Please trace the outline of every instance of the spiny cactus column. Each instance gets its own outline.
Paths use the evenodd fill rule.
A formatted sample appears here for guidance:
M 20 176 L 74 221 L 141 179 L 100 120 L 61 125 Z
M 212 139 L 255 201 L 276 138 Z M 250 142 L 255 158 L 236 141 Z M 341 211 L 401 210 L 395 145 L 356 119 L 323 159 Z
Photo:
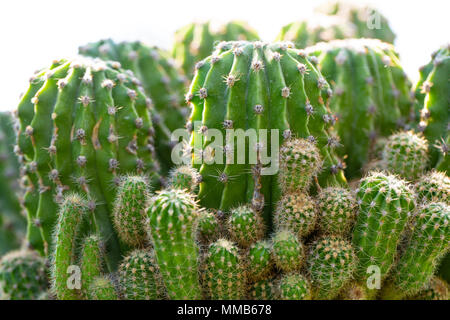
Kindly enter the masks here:
M 108 276 L 99 276 L 94 278 L 89 287 L 88 296 L 90 300 L 118 300 L 118 298 L 114 283 Z
M 431 145 L 439 144 L 441 141 L 446 142 L 448 136 L 450 119 L 449 107 L 450 95 L 450 84 L 447 77 L 450 73 L 450 45 L 447 45 L 432 54 L 432 62 L 422 70 L 422 77 L 416 87 L 416 96 L 418 100 L 419 107 L 421 108 L 420 113 L 421 120 L 419 124 L 418 129 L 422 131 Z M 431 166 L 434 167 L 437 163 L 439 154 L 437 148 L 431 149 Z
M 357 201 L 359 210 L 355 227 L 353 233 L 353 243 L 358 259 L 356 274 L 356 279 L 365 281 L 370 276 L 367 272 L 369 266 L 377 266 L 380 270 L 380 276 L 382 281 L 386 277 L 393 264 L 399 242 L 406 225 L 409 216 L 413 211 L 415 206 L 414 201 L 414 196 L 406 182 L 392 175 L 388 175 L 378 172 L 373 172 L 361 180 L 357 194 Z
M 396 36 L 390 27 L 387 19 L 377 10 L 369 6 L 356 4 L 356 2 L 352 3 L 339 1 L 332 1 L 319 6 L 314 10 L 317 12 L 333 16 L 337 16 L 352 23 L 355 30 L 355 38 L 376 38 L 391 43 L 395 40 Z
M 55 62 L 50 68 L 34 75 L 27 92 L 23 96 L 17 111 L 19 119 L 18 146 L 17 151 L 23 161 L 27 191 L 25 195 L 24 204 L 29 216 L 28 240 L 32 246 L 45 254 L 52 243 L 51 239 L 56 219 L 57 204 L 67 191 L 76 191 L 85 195 L 90 202 L 89 207 L 93 214 L 92 226 L 96 228 L 92 233 L 99 233 L 106 241 L 107 262 L 111 270 L 115 269 L 119 260 L 119 248 L 110 217 L 115 197 L 116 185 L 121 174 L 128 173 L 148 174 L 153 181 L 158 179 L 153 152 L 153 132 L 149 106 L 144 95 L 132 77 L 119 68 L 117 63 L 81 58 L 79 60 Z
M 264 217 L 267 227 L 271 226 L 271 206 L 279 200 L 280 193 L 275 172 L 262 172 L 264 151 L 277 141 L 281 145 L 292 137 L 308 139 L 310 143 L 315 143 L 323 161 L 322 171 L 319 176 L 319 182 L 323 185 L 346 184 L 341 163 L 335 155 L 334 149 L 337 145 L 337 137 L 330 131 L 335 117 L 325 108 L 331 92 L 329 86 L 320 73 L 310 62 L 307 55 L 302 51 L 291 48 L 288 43 L 278 43 L 246 42 L 221 42 L 213 54 L 197 64 L 196 72 L 187 97 L 193 110 L 186 128 L 192 130 L 190 151 L 194 153 L 193 160 L 194 167 L 199 168 L 202 179 L 198 198 L 203 206 L 226 211 L 242 203 L 251 203 L 259 210 L 264 207 Z M 237 163 L 245 155 L 237 154 L 237 143 L 230 145 L 229 140 L 217 141 L 209 133 L 209 129 L 219 129 L 225 139 L 227 129 L 255 130 L 256 139 L 245 147 L 246 153 L 254 155 L 256 159 Z M 201 159 L 200 155 L 209 153 L 214 150 L 215 159 L 222 159 L 222 163 L 210 163 L 208 157 Z M 213 139 L 216 144 L 222 142 L 225 152 L 211 146 Z M 224 152 L 231 161 L 231 154 L 235 163 L 225 163 Z M 268 129 L 267 139 L 265 134 L 258 130 Z M 278 130 L 278 135 L 269 129 Z
M 256 281 L 269 278 L 269 277 L 273 272 L 273 262 L 271 254 L 271 243 L 267 240 L 263 240 L 252 244 L 248 250 L 246 260 L 247 276 L 250 281 Z
M 245 293 L 246 279 L 246 274 L 243 259 L 239 253 L 239 249 L 226 239 L 220 239 L 210 245 L 202 268 L 203 272 L 203 283 L 208 297 L 214 300 L 231 300 L 242 299 Z
M 278 285 L 279 297 L 282 300 L 311 300 L 311 290 L 310 285 L 307 279 L 300 274 L 291 273 L 293 274 L 284 275 L 280 280 Z
M 347 236 L 353 226 L 356 219 L 356 201 L 350 190 L 339 187 L 330 187 L 321 190 L 317 197 L 317 205 L 320 219 L 318 224 L 321 231 L 322 232 L 329 235 L 343 236 Z
M 127 255 L 122 262 L 119 268 L 118 274 L 119 280 L 119 285 L 121 293 L 126 300 L 155 300 L 165 298 L 165 290 L 158 265 L 156 261 L 155 252 L 151 249 L 136 249 Z
M 336 128 L 343 146 L 341 155 L 348 155 L 346 172 L 349 177 L 359 176 L 361 168 L 368 160 L 377 137 L 391 135 L 396 128 L 403 127 L 408 123 L 413 106 L 410 90 L 411 85 L 399 62 L 398 56 L 393 46 L 375 39 L 348 39 L 320 43 L 306 49 L 307 53 L 317 56 L 318 66 L 325 78 L 333 84 L 334 95 L 330 103 L 331 110 L 337 114 Z
M 160 268 L 162 277 L 167 290 L 168 294 L 171 299 L 199 299 L 201 296 L 198 274 L 198 261 L 199 249 L 196 242 L 196 229 L 198 214 L 198 208 L 193 195 L 183 190 L 175 189 L 167 189 L 159 192 L 150 200 L 148 212 L 150 227 L 150 235 L 156 255 L 157 262 Z
M 328 236 L 317 240 L 313 243 L 307 260 L 308 270 L 314 290 L 314 296 L 319 299 L 332 299 L 336 297 L 341 289 L 351 280 L 357 262 L 355 253 L 350 242 L 339 237 Z
M 299 271 L 301 267 L 305 261 L 305 254 L 303 246 L 300 242 L 295 234 L 289 231 L 285 230 L 280 230 L 273 235 L 272 240 L 272 257 L 276 265 L 280 270 L 284 272 L 288 272 Z
M 41 294 L 47 290 L 48 286 L 48 282 L 45 267 L 44 259 L 37 254 L 36 252 L 24 250 L 13 251 L 3 256 L 0 260 L 0 300 L 36 300 Z
M 148 198 L 150 194 L 148 182 L 145 177 L 128 175 L 121 177 L 119 185 L 117 189 L 117 193 L 113 211 L 114 218 L 113 222 L 120 239 L 128 245 L 132 247 L 143 247 L 148 243 L 147 224 L 146 222 L 147 218 L 146 211 Z
M 147 97 L 147 103 L 152 105 L 151 113 L 155 131 L 155 144 L 157 154 L 164 172 L 167 172 L 170 167 L 171 161 L 170 152 L 172 144 L 170 140 L 170 134 L 173 130 L 184 127 L 186 117 L 189 111 L 184 107 L 183 96 L 185 90 L 186 78 L 175 66 L 174 62 L 169 56 L 169 54 L 156 47 L 151 47 L 139 42 L 123 42 L 117 43 L 110 39 L 106 39 L 94 43 L 90 43 L 79 48 L 80 54 L 87 56 L 100 58 L 106 60 L 118 61 L 124 69 L 130 70 L 135 77 L 134 79 L 144 91 Z
M 172 55 L 181 66 L 186 74 L 190 76 L 194 71 L 194 64 L 210 55 L 214 48 L 215 43 L 219 41 L 246 40 L 258 40 L 259 38 L 256 32 L 245 23 L 240 21 L 231 21 L 221 26 L 219 30 L 215 30 L 210 22 L 200 23 L 192 23 L 183 27 L 176 32 L 172 51 Z
M 201 177 L 196 169 L 189 165 L 180 166 L 172 169 L 169 175 L 168 183 L 169 187 L 173 188 L 184 189 L 190 192 L 195 193 L 199 184 L 201 181 Z
M 228 226 L 231 239 L 236 242 L 242 247 L 246 248 L 251 244 L 259 240 L 263 237 L 264 233 L 264 225 L 259 213 L 254 211 L 249 205 L 244 205 L 239 207 L 232 209 L 228 220 Z
M 382 155 L 382 159 L 388 171 L 399 175 L 408 180 L 414 180 L 425 171 L 428 163 L 428 142 L 420 135 L 416 134 L 412 131 L 401 131 L 390 136 L 384 148 Z
M 356 35 L 356 31 L 352 23 L 339 16 L 331 16 L 320 14 L 316 14 L 305 20 L 293 22 L 283 26 L 276 39 L 278 41 L 289 41 L 293 42 L 296 48 L 304 48 L 308 46 L 313 45 L 319 42 L 337 39 L 354 38 Z
M 417 199 L 419 203 L 430 202 L 442 202 L 450 204 L 450 179 L 445 173 L 433 170 L 430 172 L 424 173 L 420 178 L 415 185 L 415 190 L 417 194 Z
M 101 275 L 103 270 L 103 255 L 104 257 L 103 247 L 102 243 L 99 237 L 95 235 L 91 235 L 84 239 L 81 255 L 80 263 L 81 267 L 81 277 L 82 293 L 85 298 L 88 298 L 89 296 L 90 287 L 95 278 Z
M 383 288 L 383 297 L 387 299 L 400 299 L 404 297 L 412 296 L 418 293 L 427 286 L 436 270 L 440 258 L 448 252 L 450 248 L 450 207 L 443 203 L 438 202 L 426 205 L 418 209 L 413 218 L 411 233 L 405 247 L 396 266 L 393 270 L 390 278 L 391 282 Z

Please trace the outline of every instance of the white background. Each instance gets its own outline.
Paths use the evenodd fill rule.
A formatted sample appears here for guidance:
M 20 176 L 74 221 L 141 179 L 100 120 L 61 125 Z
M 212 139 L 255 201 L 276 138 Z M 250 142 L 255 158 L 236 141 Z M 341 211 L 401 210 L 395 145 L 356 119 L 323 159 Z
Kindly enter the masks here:
M 47 66 L 55 58 L 69 58 L 76 54 L 78 46 L 107 37 L 111 37 L 117 40 L 141 40 L 166 48 L 171 48 L 173 32 L 180 27 L 194 20 L 210 19 L 214 21 L 233 19 L 245 20 L 256 29 L 264 40 L 273 40 L 283 25 L 310 15 L 315 7 L 325 1 L 281 0 L 260 1 L 238 0 L 187 0 L 183 1 L 165 0 L 152 1 L 122 0 L 97 1 L 93 0 L 60 1 L 42 0 L 30 1 L 12 0 L 0 0 L 0 110 L 11 110 L 15 109 L 20 93 L 26 89 L 28 79 L 34 70 Z M 414 82 L 417 78 L 417 69 L 428 61 L 430 53 L 442 45 L 449 42 L 450 20 L 449 0 L 386 0 L 366 1 L 362 0 L 358 2 L 372 4 L 380 10 L 388 19 L 397 36 L 396 44 L 405 69 Z

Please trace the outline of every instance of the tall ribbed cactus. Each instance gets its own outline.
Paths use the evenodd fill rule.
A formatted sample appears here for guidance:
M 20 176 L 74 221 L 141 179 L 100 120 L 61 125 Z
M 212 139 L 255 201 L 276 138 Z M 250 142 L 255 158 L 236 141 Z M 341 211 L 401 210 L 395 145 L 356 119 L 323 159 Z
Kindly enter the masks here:
M 392 272 L 391 283 L 384 288 L 384 297 L 390 299 L 399 299 L 406 296 L 412 296 L 418 293 L 428 285 L 437 267 L 439 260 L 450 248 L 450 207 L 446 204 L 437 202 L 428 204 L 418 209 L 413 217 L 412 230 L 405 247 L 396 266 Z
M 123 42 L 117 43 L 110 39 L 106 39 L 80 47 L 80 54 L 93 57 L 98 57 L 105 60 L 118 61 L 124 69 L 131 70 L 148 98 L 148 103 L 154 106 L 151 111 L 155 132 L 155 142 L 156 152 L 160 160 L 160 164 L 166 173 L 170 167 L 171 162 L 170 153 L 172 143 L 170 141 L 170 134 L 173 130 L 184 127 L 186 117 L 188 113 L 187 108 L 184 108 L 183 95 L 185 91 L 186 79 L 175 66 L 173 61 L 166 52 L 156 47 L 151 47 L 139 42 Z
M 0 112 L 0 256 L 8 251 L 19 248 L 20 244 L 20 240 L 23 236 L 26 230 L 26 220 L 22 213 L 20 204 L 19 177 L 19 163 L 14 153 L 15 135 L 13 125 L 13 119 L 10 113 L 4 112 Z
M 401 238 L 409 216 L 413 211 L 415 206 L 413 194 L 406 183 L 402 180 L 392 175 L 388 175 L 378 172 L 373 172 L 361 180 L 357 194 L 357 201 L 359 209 L 356 223 L 353 234 L 353 243 L 358 260 L 356 274 L 357 280 L 366 280 L 370 275 L 367 268 L 374 266 L 379 268 L 381 280 L 385 279 L 392 266 L 397 251 L 397 247 Z
M 109 258 L 109 266 L 114 269 L 119 259 L 119 248 L 110 217 L 115 197 L 115 190 L 121 174 L 129 172 L 147 174 L 156 180 L 159 176 L 155 170 L 153 150 L 153 128 L 151 120 L 151 107 L 133 77 L 118 67 L 118 63 L 84 58 L 74 61 L 59 60 L 49 68 L 37 73 L 31 78 L 29 88 L 23 96 L 17 110 L 19 119 L 18 144 L 17 151 L 23 161 L 27 191 L 25 195 L 24 204 L 27 211 L 29 224 L 27 237 L 30 244 L 41 252 L 48 252 L 56 219 L 57 204 L 61 201 L 63 194 L 70 190 L 84 194 L 89 199 L 89 208 L 92 213 L 92 228 L 107 241 L 106 248 Z
M 190 76 L 193 72 L 195 63 L 209 56 L 214 47 L 215 43 L 219 41 L 247 40 L 251 41 L 259 39 L 257 33 L 244 22 L 236 21 L 231 21 L 221 26 L 216 31 L 210 22 L 200 23 L 192 23 L 183 27 L 176 32 L 172 51 L 172 55 L 181 66 L 186 74 Z
M 421 78 L 416 85 L 415 92 L 418 103 L 418 107 L 420 109 L 420 122 L 418 126 L 419 130 L 423 131 L 424 135 L 432 146 L 441 143 L 448 143 L 447 139 L 449 130 L 450 116 L 449 110 L 450 98 L 450 84 L 448 80 L 450 72 L 450 45 L 446 45 L 432 54 L 432 61 L 421 69 Z M 435 166 L 438 160 L 439 155 L 438 148 L 432 148 L 431 153 L 431 166 Z M 448 168 L 443 169 L 448 170 Z
M 334 16 L 338 16 L 352 24 L 355 31 L 355 38 L 376 38 L 391 43 L 393 43 L 396 37 L 389 25 L 387 19 L 378 11 L 370 6 L 342 1 L 331 1 L 317 7 L 314 11 L 321 13 Z
M 325 78 L 333 84 L 334 94 L 330 103 L 331 110 L 337 114 L 336 128 L 343 144 L 342 153 L 348 155 L 346 173 L 351 177 L 358 176 L 362 167 L 367 161 L 374 145 L 375 139 L 379 136 L 389 136 L 396 128 L 405 126 L 408 122 L 413 108 L 413 103 L 410 93 L 410 83 L 400 65 L 398 56 L 392 45 L 373 39 L 349 39 L 345 40 L 337 40 L 326 43 L 320 43 L 305 50 L 318 57 L 318 65 Z
M 341 163 L 335 155 L 334 149 L 338 144 L 338 138 L 330 131 L 335 119 L 326 106 L 331 92 L 327 83 L 320 73 L 310 62 L 307 55 L 302 51 L 291 48 L 288 43 L 269 44 L 260 42 L 243 42 L 220 42 L 212 55 L 199 63 L 187 97 L 193 109 L 187 127 L 192 131 L 191 146 L 194 153 L 193 165 L 199 169 L 202 176 L 199 194 L 199 199 L 203 206 L 227 210 L 240 204 L 252 202 L 258 210 L 265 206 L 264 216 L 267 226 L 271 225 L 271 206 L 277 202 L 280 196 L 280 190 L 274 173 L 262 174 L 261 148 L 268 148 L 276 141 L 280 145 L 294 137 L 308 139 L 310 143 L 315 143 L 321 155 L 323 163 L 319 179 L 322 185 L 337 184 L 345 184 Z M 203 162 L 200 157 L 198 148 L 202 148 L 206 154 L 212 149 L 211 144 L 214 138 L 208 135 L 209 129 L 218 129 L 225 138 L 226 129 L 253 129 L 257 137 L 260 129 L 268 129 L 268 137 L 265 141 L 265 134 L 260 135 L 258 140 L 246 145 L 245 152 L 256 156 L 253 163 L 246 161 L 242 164 L 237 163 L 237 144 L 232 145 L 222 140 L 225 152 L 215 148 L 215 159 L 222 159 L 233 154 L 234 164 L 210 163 L 207 156 Z M 278 130 L 278 137 L 270 129 Z M 238 154 L 239 159 L 246 155 Z
M 169 296 L 172 299 L 199 299 L 201 296 L 198 274 L 198 263 L 199 249 L 196 242 L 196 229 L 198 214 L 198 208 L 193 196 L 185 191 L 177 189 L 169 189 L 158 192 L 150 201 L 148 210 L 148 214 L 150 226 L 150 234 L 155 252 L 157 262 L 160 268 L 161 274 Z

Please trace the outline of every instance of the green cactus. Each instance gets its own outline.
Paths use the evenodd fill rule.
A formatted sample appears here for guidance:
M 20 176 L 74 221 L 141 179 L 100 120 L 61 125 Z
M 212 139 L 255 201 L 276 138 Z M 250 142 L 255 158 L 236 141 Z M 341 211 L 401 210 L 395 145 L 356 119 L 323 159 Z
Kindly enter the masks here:
M 197 228 L 198 238 L 204 243 L 210 243 L 218 239 L 220 231 L 219 222 L 217 218 L 213 212 L 208 210 L 203 210 L 200 214 L 198 220 L 198 224 Z
M 243 259 L 239 252 L 238 248 L 231 242 L 225 239 L 220 239 L 210 245 L 202 268 L 203 272 L 202 277 L 207 297 L 216 300 L 234 300 L 241 299 L 245 296 L 246 282 L 246 273 Z
M 296 235 L 290 231 L 286 230 L 280 230 L 275 233 L 272 238 L 272 257 L 276 265 L 281 271 L 286 272 L 290 272 L 299 271 L 305 260 L 305 253 L 303 245 L 298 239 Z
M 13 119 L 9 112 L 0 112 L 0 256 L 11 250 L 20 248 L 20 239 L 23 238 L 26 231 L 26 220 L 22 213 L 20 202 L 21 200 L 19 188 L 19 163 L 14 153 L 15 135 L 13 125 Z
M 198 196 L 202 206 L 226 211 L 243 203 L 250 203 L 258 211 L 264 209 L 264 221 L 270 231 L 271 225 L 272 206 L 278 202 L 281 192 L 274 172 L 265 172 L 262 166 L 268 163 L 261 155 L 265 148 L 278 141 L 279 145 L 292 137 L 307 139 L 311 142 L 315 142 L 324 163 L 318 180 L 323 185 L 333 185 L 346 184 L 341 163 L 335 154 L 337 139 L 331 131 L 334 117 L 328 112 L 326 106 L 330 92 L 328 84 L 302 51 L 291 48 L 288 43 L 269 44 L 260 42 L 223 42 L 218 44 L 213 54 L 199 63 L 187 97 L 193 109 L 187 127 L 191 132 L 190 150 L 193 154 L 193 166 L 199 169 L 202 179 Z M 246 130 L 251 136 L 253 128 L 257 137 L 244 148 L 253 158 L 240 163 L 244 154 L 237 154 L 237 144 L 230 145 L 231 136 L 225 141 L 219 141 L 209 134 L 210 129 L 219 130 L 225 139 L 227 129 L 235 129 L 234 134 L 239 134 L 239 129 Z M 233 164 L 218 161 L 225 159 L 224 152 L 228 158 L 239 156 Z M 211 164 L 207 155 L 212 151 L 217 162 Z M 317 168 L 313 164 L 309 164 L 313 170 L 303 173 L 311 177 Z M 213 139 L 215 147 L 222 142 L 224 151 L 220 148 L 212 148 Z M 268 136 L 261 134 L 260 129 L 268 129 Z
M 48 284 L 45 267 L 44 259 L 35 252 L 26 250 L 20 250 L 16 251 L 12 251 L 4 256 L 0 259 L 0 300 L 36 300 L 43 292 L 47 290 Z
M 146 222 L 147 218 L 146 212 L 147 200 L 150 193 L 147 178 L 140 176 L 127 175 L 122 177 L 118 186 L 116 200 L 114 204 L 113 215 L 114 217 L 113 222 L 120 239 L 128 245 L 132 247 L 144 247 L 148 242 L 147 226 Z
M 109 277 L 105 276 L 97 276 L 91 282 L 89 287 L 88 296 L 90 300 L 118 300 L 118 297 L 115 286 L 113 282 Z
M 267 279 L 273 272 L 273 261 L 271 255 L 271 245 L 269 241 L 265 240 L 262 240 L 252 244 L 248 250 L 247 257 L 247 263 L 246 267 L 247 269 L 247 274 L 249 281 L 255 282 L 263 279 Z
M 351 279 L 357 263 L 356 256 L 350 242 L 339 237 L 333 236 L 327 236 L 315 241 L 312 245 L 307 261 L 307 266 L 314 292 L 314 296 L 319 299 L 334 299 L 339 293 L 339 292 Z
M 169 187 L 174 188 L 184 189 L 190 192 L 196 192 L 198 186 L 201 181 L 201 177 L 197 170 L 191 166 L 186 165 L 184 166 L 180 166 L 172 169 L 169 175 L 168 183 Z
M 123 260 L 119 268 L 118 275 L 118 279 L 120 291 L 124 299 L 129 300 L 156 300 L 164 298 L 166 295 L 159 267 L 156 261 L 155 252 L 151 249 L 136 249 L 127 255 Z
M 88 298 L 90 290 L 91 283 L 93 283 L 94 279 L 102 274 L 103 268 L 103 255 L 104 257 L 103 247 L 102 243 L 99 237 L 95 235 L 91 235 L 84 239 L 81 255 L 81 292 L 84 298 Z
M 245 23 L 240 21 L 231 21 L 221 26 L 219 30 L 215 30 L 210 22 L 200 23 L 192 23 L 187 25 L 176 31 L 172 52 L 174 59 L 180 64 L 186 75 L 193 75 L 195 63 L 209 56 L 214 47 L 215 43 L 219 41 L 246 40 L 252 41 L 259 39 L 257 33 Z
M 436 165 L 436 169 L 440 171 L 445 172 L 448 176 L 450 173 L 450 158 L 449 154 L 450 146 L 450 135 L 447 135 L 447 139 L 445 140 L 443 139 L 433 146 L 439 151 L 439 157 L 438 161 Z
M 353 233 L 353 243 L 358 259 L 358 263 L 356 273 L 357 280 L 362 280 L 366 281 L 370 275 L 367 273 L 370 266 L 377 266 L 380 270 L 380 279 L 383 280 L 388 274 L 393 264 L 401 237 L 406 225 L 409 216 L 413 211 L 415 207 L 414 200 L 414 196 L 406 182 L 393 175 L 389 175 L 379 172 L 373 172 L 361 180 L 357 193 L 358 214 L 356 224 Z M 369 293 L 373 294 L 373 290 Z
M 248 298 L 251 300 L 274 300 L 276 296 L 276 290 L 273 279 L 265 279 L 256 282 L 250 285 L 249 289 Z
M 87 201 L 76 193 L 65 196 L 58 212 L 58 221 L 56 225 L 54 247 L 54 251 L 52 255 L 52 289 L 58 300 L 76 300 L 80 298 L 80 289 L 75 286 L 68 286 L 70 275 L 70 267 L 76 265 L 75 255 L 76 247 L 76 240 L 79 235 L 83 219 L 87 215 L 88 207 Z M 90 268 L 89 264 L 85 267 Z
M 293 273 L 291 274 L 283 275 L 278 284 L 279 298 L 282 300 L 311 300 L 311 290 L 310 285 L 308 281 L 304 276 L 300 274 Z
M 302 192 L 297 192 L 284 194 L 278 203 L 274 216 L 274 225 L 276 230 L 280 230 L 287 229 L 294 233 L 299 239 L 308 236 L 315 228 L 318 215 L 314 200 L 306 194 Z
M 449 300 L 450 297 L 449 292 L 449 287 L 447 283 L 443 280 L 438 277 L 433 276 L 430 281 L 426 288 L 413 297 L 413 299 L 420 300 Z
M 416 211 L 412 219 L 412 229 L 407 241 L 406 247 L 402 253 L 396 266 L 392 271 L 390 281 L 383 289 L 382 297 L 389 299 L 400 299 L 404 297 L 414 296 L 427 286 L 436 270 L 440 259 L 450 250 L 450 207 L 443 203 L 438 202 L 428 204 L 421 207 Z
M 390 136 L 383 150 L 382 159 L 388 171 L 401 176 L 406 179 L 410 179 L 414 180 L 425 171 L 428 163 L 428 142 L 422 135 L 416 134 L 412 131 L 400 131 Z
M 449 123 L 450 116 L 448 107 L 450 100 L 450 84 L 448 80 L 448 75 L 450 72 L 450 44 L 443 47 L 439 50 L 433 53 L 431 62 L 421 70 L 421 78 L 417 84 L 415 90 L 416 96 L 420 110 L 420 122 L 418 126 L 418 130 L 423 131 L 424 135 L 432 146 L 441 142 L 448 143 L 447 139 L 449 130 Z M 430 164 L 433 168 L 438 161 L 439 155 L 439 148 L 432 148 L 430 156 Z M 444 169 L 448 170 L 448 167 Z
M 229 233 L 232 241 L 237 242 L 238 245 L 245 248 L 262 238 L 264 234 L 264 225 L 259 213 L 254 211 L 251 207 L 247 205 L 243 205 L 238 207 L 231 210 L 228 222 Z
M 322 233 L 330 235 L 343 236 L 347 236 L 353 226 L 356 219 L 356 201 L 352 193 L 347 189 L 339 187 L 330 187 L 321 190 L 317 197 L 317 203 L 319 214 L 319 228 Z
M 352 23 L 339 16 L 331 16 L 320 14 L 316 14 L 304 20 L 290 23 L 282 27 L 282 28 L 275 41 L 289 41 L 293 42 L 296 48 L 304 48 L 315 44 L 319 42 L 328 41 L 336 39 L 355 38 L 355 29 Z
M 166 189 L 158 192 L 150 201 L 148 211 L 147 210 L 150 226 L 150 235 L 155 252 L 157 262 L 160 268 L 162 277 L 167 290 L 168 294 L 171 299 L 198 299 L 202 296 L 197 272 L 198 268 L 198 262 L 199 248 L 196 242 L 196 228 L 199 211 L 193 195 L 182 190 L 178 189 Z
M 347 39 L 320 43 L 306 49 L 307 53 L 317 56 L 318 66 L 324 76 L 333 86 L 334 94 L 330 102 L 330 109 L 337 114 L 336 129 L 343 145 L 341 155 L 348 155 L 346 173 L 348 177 L 360 176 L 362 166 L 368 161 L 373 150 L 376 138 L 390 135 L 398 128 L 406 127 L 410 120 L 410 115 L 413 109 L 413 102 L 410 92 L 411 85 L 399 62 L 398 56 L 393 46 L 375 39 Z
M 433 170 L 430 172 L 424 173 L 418 180 L 415 185 L 416 195 L 417 193 L 417 199 L 419 203 L 432 202 L 442 202 L 446 203 L 450 206 L 450 179 L 445 173 Z
M 149 109 L 145 97 L 131 76 L 118 67 L 118 63 L 84 58 L 72 61 L 57 61 L 49 68 L 35 74 L 31 80 L 28 90 L 23 96 L 17 110 L 19 119 L 18 142 L 17 151 L 23 161 L 27 190 L 24 201 L 29 221 L 27 238 L 31 245 L 42 253 L 47 253 L 52 244 L 52 233 L 57 217 L 57 206 L 66 192 L 75 191 L 85 195 L 90 203 L 92 233 L 96 233 L 106 240 L 107 263 L 110 271 L 115 270 L 120 260 L 120 250 L 110 217 L 115 197 L 116 185 L 121 174 L 129 173 L 146 174 L 156 181 L 158 177 L 153 153 L 152 136 L 153 129 Z
M 347 2 L 339 1 L 331 1 L 319 6 L 315 10 L 316 12 L 328 15 L 340 17 L 352 24 L 355 31 L 354 38 L 374 38 L 382 40 L 386 42 L 393 43 L 396 37 L 396 36 L 390 27 L 387 19 L 378 11 L 370 6 Z
M 344 287 L 341 291 L 338 298 L 340 300 L 367 300 L 368 298 L 365 287 L 361 284 L 356 281 L 351 281 L 345 286 Z

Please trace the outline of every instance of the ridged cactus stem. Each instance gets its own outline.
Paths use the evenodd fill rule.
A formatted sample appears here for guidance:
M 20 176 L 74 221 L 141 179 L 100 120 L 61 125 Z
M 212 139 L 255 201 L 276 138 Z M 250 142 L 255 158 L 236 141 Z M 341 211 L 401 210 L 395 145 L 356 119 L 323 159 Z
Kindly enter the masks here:
M 81 286 L 82 294 L 84 298 L 88 298 L 89 294 L 90 286 L 94 279 L 102 274 L 103 266 L 103 245 L 99 237 L 95 235 L 91 235 L 84 240 L 83 246 L 81 254 Z

